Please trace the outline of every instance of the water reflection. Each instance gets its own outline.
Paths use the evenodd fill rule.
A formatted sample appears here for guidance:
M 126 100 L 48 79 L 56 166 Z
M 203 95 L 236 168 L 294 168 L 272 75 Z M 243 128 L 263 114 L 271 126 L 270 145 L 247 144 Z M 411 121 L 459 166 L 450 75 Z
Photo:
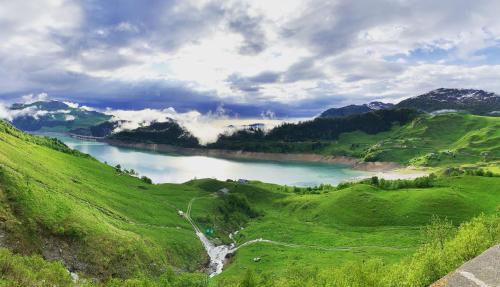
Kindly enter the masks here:
M 196 178 L 216 178 L 221 180 L 242 178 L 280 184 L 303 186 L 313 186 L 323 183 L 336 184 L 351 178 L 366 175 L 366 172 L 358 171 L 339 165 L 312 163 L 264 161 L 230 160 L 201 156 L 185 156 L 145 151 L 111 146 L 105 143 L 83 141 L 68 137 L 58 135 L 58 137 L 70 147 L 91 155 L 101 161 L 105 161 L 111 165 L 120 164 L 123 168 L 135 170 L 141 174 L 149 177 L 156 183 L 181 183 Z

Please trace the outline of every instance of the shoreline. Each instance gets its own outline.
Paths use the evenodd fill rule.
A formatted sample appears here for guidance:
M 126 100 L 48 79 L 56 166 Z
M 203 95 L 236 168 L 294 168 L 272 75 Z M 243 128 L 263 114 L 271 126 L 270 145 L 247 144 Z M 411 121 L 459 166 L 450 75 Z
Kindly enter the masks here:
M 176 153 L 181 155 L 202 156 L 229 159 L 239 159 L 263 161 L 277 161 L 300 162 L 336 164 L 345 165 L 357 170 L 372 172 L 395 172 L 406 167 L 402 165 L 392 162 L 364 162 L 356 158 L 344 156 L 325 155 L 305 153 L 289 153 L 291 154 L 277 153 L 253 152 L 215 149 L 193 148 L 186 148 L 163 144 L 129 143 L 113 140 L 101 140 L 113 146 L 125 147 L 152 151 Z

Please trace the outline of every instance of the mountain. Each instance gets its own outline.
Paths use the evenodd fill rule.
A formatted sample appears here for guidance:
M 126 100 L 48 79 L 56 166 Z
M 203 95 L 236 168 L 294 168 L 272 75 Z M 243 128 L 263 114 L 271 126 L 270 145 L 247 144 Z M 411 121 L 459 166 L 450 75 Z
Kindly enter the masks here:
M 91 111 L 83 108 L 71 106 L 63 102 L 57 101 L 39 101 L 34 103 L 24 104 L 14 104 L 9 108 L 13 118 L 12 123 L 15 127 L 25 131 L 46 131 L 65 132 L 73 129 L 86 128 L 96 125 L 108 120 L 112 117 L 96 111 Z
M 126 121 L 107 121 L 93 126 L 74 129 L 69 131 L 70 134 L 81 136 L 89 137 L 102 138 L 110 136 L 120 125 L 121 124 L 125 122 Z
M 220 134 L 217 141 L 208 145 L 209 148 L 264 152 L 287 153 L 315 153 L 322 149 L 325 145 L 336 142 L 342 134 L 353 132 L 362 132 L 371 135 L 373 135 L 391 130 L 396 125 L 400 126 L 410 122 L 418 116 L 419 112 L 408 109 L 382 109 L 369 112 L 342 117 L 330 118 L 319 117 L 312 120 L 298 123 L 285 123 L 266 132 L 259 129 L 253 130 L 240 130 L 231 134 Z
M 479 115 L 496 115 L 500 113 L 500 96 L 494 93 L 473 89 L 451 89 L 441 88 L 424 94 L 404 100 L 397 104 L 396 106 L 402 108 L 410 108 L 428 112 L 433 112 L 441 110 L 452 110 L 465 111 Z
M 390 103 L 385 103 L 378 101 L 374 101 L 367 104 L 370 109 L 372 110 L 389 109 L 394 107 L 394 104 Z
M 323 118 L 331 118 L 342 117 L 359 114 L 366 113 L 372 111 L 383 109 L 390 109 L 395 105 L 388 103 L 384 103 L 375 101 L 367 104 L 359 105 L 350 105 L 338 108 L 332 108 L 325 111 L 318 117 Z
M 470 163 L 483 161 L 494 162 L 500 161 L 500 118 L 458 113 L 431 115 L 408 109 L 390 109 L 336 118 L 317 118 L 313 120 L 294 124 L 290 123 L 275 127 L 266 133 L 260 130 L 242 130 L 229 135 L 220 135 L 217 142 L 207 145 L 212 148 L 258 152 L 287 153 L 312 153 L 316 154 L 354 157 L 367 161 L 397 162 L 403 164 L 408 164 L 424 166 L 435 166 L 460 163 Z
M 112 134 L 107 138 L 111 140 L 121 141 L 129 143 L 145 143 L 162 144 L 186 147 L 198 147 L 199 143 L 198 139 L 172 119 L 169 119 L 165 122 L 154 122 L 149 125 L 132 130 L 125 130 Z

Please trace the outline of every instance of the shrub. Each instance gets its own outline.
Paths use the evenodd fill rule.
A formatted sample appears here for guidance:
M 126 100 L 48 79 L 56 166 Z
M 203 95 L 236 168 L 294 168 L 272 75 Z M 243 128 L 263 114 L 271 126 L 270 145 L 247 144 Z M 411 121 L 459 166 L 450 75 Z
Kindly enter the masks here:
M 291 287 L 300 286 L 343 286 L 356 287 L 367 286 L 410 287 L 427 286 L 458 267 L 466 261 L 471 259 L 478 255 L 486 249 L 500 242 L 500 214 L 496 214 L 489 216 L 481 215 L 468 222 L 461 224 L 457 230 L 447 219 L 441 219 L 433 216 L 429 225 L 423 229 L 430 239 L 424 244 L 412 255 L 395 264 L 387 265 L 383 261 L 375 259 L 360 262 L 356 261 L 349 262 L 339 267 L 318 270 L 300 266 L 294 267 L 279 275 L 268 277 L 261 275 L 251 279 L 263 286 Z M 240 285 L 231 282 L 218 284 L 219 287 L 234 286 L 248 286 L 243 284 L 248 277 L 240 279 Z
M 38 256 L 26 256 L 14 255 L 8 249 L 0 248 L 0 286 L 42 286 L 41 282 L 44 282 L 43 286 L 73 286 L 73 283 L 69 274 L 69 273 L 60 262 L 49 262 Z
M 394 190 L 406 188 L 429 188 L 433 186 L 434 181 L 436 177 L 434 174 L 430 174 L 429 176 L 419 177 L 412 180 L 402 180 L 400 179 L 396 180 L 392 180 L 380 179 L 375 176 L 369 179 L 362 181 L 364 183 L 373 185 L 385 190 Z
M 145 176 L 142 176 L 141 179 L 142 181 L 148 184 L 152 184 L 152 180 L 149 178 Z

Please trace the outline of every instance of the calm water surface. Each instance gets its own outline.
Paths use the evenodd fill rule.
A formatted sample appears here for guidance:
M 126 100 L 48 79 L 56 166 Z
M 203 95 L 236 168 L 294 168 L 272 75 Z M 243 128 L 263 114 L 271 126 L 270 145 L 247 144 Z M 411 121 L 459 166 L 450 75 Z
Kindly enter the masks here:
M 301 186 L 313 186 L 323 183 L 334 184 L 357 177 L 368 175 L 367 172 L 357 171 L 341 165 L 315 163 L 295 162 L 231 160 L 201 156 L 189 156 L 166 153 L 160 153 L 112 146 L 106 143 L 85 141 L 61 135 L 53 135 L 72 148 L 91 155 L 101 161 L 113 165 L 120 164 L 123 168 L 136 170 L 140 175 L 144 175 L 150 178 L 156 183 L 181 183 L 196 178 L 215 178 L 220 180 L 233 179 L 241 179 L 258 180 L 271 183 Z

